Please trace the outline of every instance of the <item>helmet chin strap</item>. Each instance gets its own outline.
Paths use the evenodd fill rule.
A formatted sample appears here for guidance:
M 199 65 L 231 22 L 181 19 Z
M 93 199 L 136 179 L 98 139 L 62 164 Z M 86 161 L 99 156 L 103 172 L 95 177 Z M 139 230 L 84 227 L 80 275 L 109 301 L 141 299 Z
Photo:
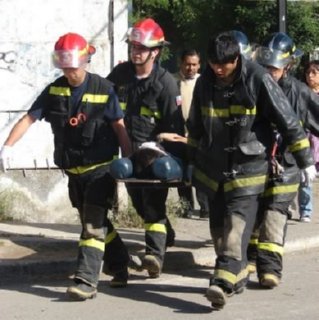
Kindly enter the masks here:
M 135 65 L 139 66 L 143 66 L 144 65 L 151 59 L 152 55 L 152 50 L 151 50 L 146 58 L 144 62 L 139 63 L 135 63 Z

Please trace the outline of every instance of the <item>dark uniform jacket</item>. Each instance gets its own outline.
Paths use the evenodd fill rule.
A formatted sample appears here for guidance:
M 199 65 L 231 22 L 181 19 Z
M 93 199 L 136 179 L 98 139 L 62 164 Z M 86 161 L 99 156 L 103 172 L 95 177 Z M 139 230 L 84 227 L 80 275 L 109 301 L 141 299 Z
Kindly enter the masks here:
M 297 115 L 306 131 L 311 133 L 316 136 L 319 136 L 319 96 L 314 92 L 304 83 L 289 75 L 286 77 L 281 79 L 278 83 L 287 97 L 290 103 Z
M 277 170 L 275 167 L 270 176 L 270 180 L 265 193 L 266 200 L 273 202 L 279 202 L 292 201 L 297 193 L 300 181 L 300 171 L 296 164 L 296 161 L 286 144 L 277 133 L 277 138 L 274 143 L 278 145 L 274 158 L 275 161 L 274 166 L 280 165 L 283 170 L 280 174 L 276 174 Z M 319 135 L 319 96 L 312 91 L 308 86 L 288 74 L 285 78 L 280 79 L 278 83 L 287 97 L 291 105 L 305 131 L 317 136 Z
M 134 65 L 130 62 L 125 62 L 116 66 L 108 76 L 107 79 L 113 82 L 122 108 L 125 113 L 125 124 L 133 145 L 134 149 L 142 143 L 148 141 L 155 141 L 158 134 L 162 132 L 173 132 L 183 135 L 184 131 L 184 122 L 179 104 L 180 96 L 176 81 L 171 74 L 156 63 L 150 76 L 144 79 L 138 79 L 136 78 Z M 167 151 L 181 157 L 182 145 L 178 143 L 164 143 L 162 144 Z
M 275 124 L 296 160 L 300 168 L 305 168 L 313 163 L 308 140 L 284 94 L 268 73 L 261 67 L 249 61 L 241 60 L 235 80 L 231 85 L 224 87 L 217 86 L 213 72 L 209 66 L 198 80 L 194 90 L 193 103 L 187 125 L 189 132 L 189 144 L 191 149 L 192 161 L 195 167 L 193 177 L 195 185 L 205 189 L 208 194 L 213 195 L 217 190 L 220 183 L 224 183 L 224 191 L 229 194 L 242 195 L 256 194 L 264 191 L 269 167 L 269 156 L 272 143 L 272 130 L 271 123 Z
M 104 116 L 108 101 L 108 94 L 112 85 L 110 82 L 94 74 L 88 74 L 89 78 L 87 88 L 77 109 L 72 111 L 70 99 L 71 95 L 70 87 L 65 77 L 60 77 L 48 87 L 45 104 L 44 117 L 51 125 L 54 136 L 54 161 L 56 165 L 64 169 L 104 162 L 112 160 L 114 156 L 118 154 L 118 142 L 115 134 L 110 124 Z

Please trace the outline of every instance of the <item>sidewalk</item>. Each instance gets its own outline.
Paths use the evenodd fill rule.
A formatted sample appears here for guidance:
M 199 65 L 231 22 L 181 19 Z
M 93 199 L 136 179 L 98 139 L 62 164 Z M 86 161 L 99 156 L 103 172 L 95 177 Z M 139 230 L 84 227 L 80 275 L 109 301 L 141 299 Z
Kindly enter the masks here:
M 41 224 L 19 223 L 0 223 L 0 284 L 25 281 L 42 278 L 64 278 L 72 274 L 75 268 L 78 240 L 80 232 L 80 225 Z M 169 272 L 175 270 L 189 268 L 199 265 L 213 266 L 215 258 L 213 246 L 210 237 L 208 219 L 201 219 L 195 216 L 191 219 L 177 218 L 173 223 L 176 234 L 175 246 L 168 248 L 163 272 Z M 294 218 L 289 221 L 287 239 L 285 249 L 286 254 L 298 250 L 308 250 L 314 247 L 319 247 L 319 212 L 314 212 L 312 223 L 301 223 Z M 119 229 L 120 234 L 127 245 L 131 254 L 143 254 L 144 248 L 144 232 L 140 229 Z

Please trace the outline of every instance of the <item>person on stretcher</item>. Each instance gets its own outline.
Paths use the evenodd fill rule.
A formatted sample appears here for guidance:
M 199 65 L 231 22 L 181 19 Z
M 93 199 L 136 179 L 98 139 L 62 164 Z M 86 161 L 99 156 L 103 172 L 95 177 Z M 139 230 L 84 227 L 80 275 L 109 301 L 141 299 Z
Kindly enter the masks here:
M 153 141 L 144 143 L 129 157 L 125 157 L 112 161 L 110 168 L 110 174 L 116 179 L 126 179 L 130 178 L 145 179 L 157 179 L 165 181 L 176 180 L 188 180 L 186 166 L 182 159 L 173 156 L 164 150 L 160 143 Z M 173 141 L 186 143 L 186 138 L 174 133 L 161 133 L 158 137 L 158 141 Z

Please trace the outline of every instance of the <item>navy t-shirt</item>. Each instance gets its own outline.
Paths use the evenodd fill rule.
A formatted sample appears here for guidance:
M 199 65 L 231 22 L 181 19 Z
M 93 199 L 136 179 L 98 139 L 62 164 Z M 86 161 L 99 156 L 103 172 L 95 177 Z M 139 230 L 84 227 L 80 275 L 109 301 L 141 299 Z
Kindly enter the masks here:
M 120 107 L 117 96 L 112 86 L 107 93 L 105 93 L 109 95 L 107 103 L 108 107 L 105 110 L 104 114 L 105 118 L 111 122 L 123 118 L 124 116 L 123 112 Z M 34 102 L 28 112 L 29 115 L 38 120 L 42 120 L 44 117 L 44 112 L 45 108 L 51 108 L 47 103 L 48 99 L 47 98 L 49 94 L 49 89 L 52 83 L 45 88 Z M 70 104 L 72 109 L 70 113 L 70 117 L 76 114 L 84 93 L 86 92 L 87 85 L 89 80 L 89 75 L 87 72 L 84 82 L 80 86 L 76 87 L 69 86 L 71 91 Z

